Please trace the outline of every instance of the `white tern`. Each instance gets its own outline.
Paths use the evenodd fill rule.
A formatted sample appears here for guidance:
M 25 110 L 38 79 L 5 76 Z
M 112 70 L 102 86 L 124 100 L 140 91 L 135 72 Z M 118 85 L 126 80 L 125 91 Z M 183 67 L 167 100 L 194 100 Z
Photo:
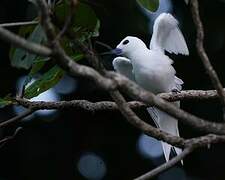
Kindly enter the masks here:
M 124 75 L 141 86 L 143 88 L 156 94 L 161 93 L 177 91 L 181 91 L 183 82 L 182 80 L 175 76 L 176 72 L 172 65 L 173 61 L 165 54 L 165 50 L 170 53 L 188 55 L 189 53 L 185 40 L 178 26 L 178 22 L 171 14 L 165 13 L 161 13 L 157 18 L 154 23 L 152 36 L 150 44 L 150 49 L 148 49 L 144 42 L 138 38 L 132 36 L 128 36 L 121 41 L 114 51 L 114 52 L 122 57 L 118 57 L 113 60 L 113 66 L 116 71 Z M 178 123 L 176 119 L 164 112 L 154 107 L 147 108 L 150 115 L 157 127 L 164 131 L 173 135 L 179 136 Z M 182 151 L 181 149 L 174 147 L 169 144 L 162 142 L 163 151 L 166 161 L 168 161 L 172 147 L 178 156 Z M 173 103 L 177 106 L 180 106 L 178 101 Z

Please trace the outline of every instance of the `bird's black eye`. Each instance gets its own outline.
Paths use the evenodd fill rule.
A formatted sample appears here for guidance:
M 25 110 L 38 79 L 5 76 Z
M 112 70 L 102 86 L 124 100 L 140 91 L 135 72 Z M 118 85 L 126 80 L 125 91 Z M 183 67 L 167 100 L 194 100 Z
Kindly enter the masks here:
M 129 43 L 129 40 L 125 40 L 125 42 L 124 40 L 122 44 L 125 45 Z

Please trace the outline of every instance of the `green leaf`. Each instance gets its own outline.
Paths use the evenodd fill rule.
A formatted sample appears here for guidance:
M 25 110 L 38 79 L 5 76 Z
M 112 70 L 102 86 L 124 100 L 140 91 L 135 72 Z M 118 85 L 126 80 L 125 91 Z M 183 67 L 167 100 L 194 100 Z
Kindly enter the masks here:
M 31 54 L 22 49 L 18 48 L 16 49 L 11 51 L 11 62 L 12 66 L 19 68 L 29 69 L 32 65 L 37 56 L 35 54 Z M 45 39 L 45 35 L 42 29 L 40 24 L 38 24 L 34 29 L 33 31 L 32 30 L 32 26 L 30 27 L 25 28 L 25 27 L 22 28 L 19 33 L 20 35 L 25 36 L 30 33 L 31 30 L 32 32 L 28 38 L 27 37 L 28 41 L 31 41 L 39 44 L 40 43 Z
M 97 24 L 99 23 L 96 15 L 92 8 L 89 6 L 83 3 L 79 3 L 77 9 L 76 8 L 76 13 L 74 18 L 73 25 L 77 26 L 75 27 L 80 27 L 81 29 L 85 29 L 87 31 L 94 32 Z
M 7 98 L 0 98 L 0 108 L 2 108 L 13 103 L 12 101 Z
M 145 8 L 150 11 L 153 11 L 154 12 L 158 9 L 159 5 L 159 0 L 137 0 L 138 3 Z
M 29 99 L 37 96 L 42 93 L 46 91 L 55 85 L 60 81 L 64 74 L 64 72 L 61 68 L 56 65 L 53 67 L 48 71 L 42 75 L 39 79 L 35 80 L 32 84 L 25 88 L 25 90 L 24 97 Z M 32 79 L 37 72 L 44 66 L 46 61 L 39 59 L 38 59 L 33 66 L 24 83 L 24 86 L 26 86 Z M 70 57 L 75 61 L 79 61 L 85 56 L 82 54 L 77 54 Z
M 78 61 L 84 58 L 84 55 L 82 54 L 76 54 L 70 57 L 75 61 Z
M 80 39 L 87 39 L 91 37 L 95 37 L 98 36 L 99 32 L 98 31 L 100 26 L 100 22 L 97 17 L 95 13 L 91 7 L 83 3 L 79 2 L 79 3 L 76 8 L 76 12 L 74 17 L 73 18 L 71 25 L 69 29 L 75 33 L 77 38 Z M 65 0 L 64 1 L 56 6 L 55 11 L 56 16 L 60 22 L 60 24 L 64 24 L 64 23 L 69 11 L 69 3 Z
M 41 76 L 43 77 L 41 77 L 35 81 L 29 86 L 25 89 L 24 97 L 29 99 L 37 96 L 43 92 L 44 92 L 49 89 L 55 85 L 60 81 L 64 74 L 64 71 L 56 65 L 53 67 L 48 71 Z
M 37 60 L 35 60 L 35 61 L 32 65 L 32 67 L 24 82 L 23 86 L 26 87 L 29 82 L 31 82 L 32 78 L 39 72 L 44 65 L 45 65 L 46 61 L 42 60 L 44 59 L 37 58 Z

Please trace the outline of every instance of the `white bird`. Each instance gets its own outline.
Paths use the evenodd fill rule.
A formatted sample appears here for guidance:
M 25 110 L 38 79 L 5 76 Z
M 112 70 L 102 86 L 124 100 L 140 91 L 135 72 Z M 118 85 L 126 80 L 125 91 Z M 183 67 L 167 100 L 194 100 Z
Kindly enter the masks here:
M 173 61 L 165 54 L 165 50 L 171 53 L 179 54 L 188 55 L 189 53 L 185 40 L 178 26 L 178 22 L 171 14 L 161 13 L 155 21 L 153 29 L 153 33 L 150 44 L 150 49 L 148 49 L 143 41 L 136 37 L 129 36 L 123 39 L 116 48 L 115 51 L 118 55 L 122 55 L 124 57 L 118 57 L 113 60 L 113 66 L 116 71 L 124 75 L 130 79 L 138 84 L 145 89 L 154 93 L 154 94 L 177 91 L 181 91 L 183 82 L 182 80 L 175 76 L 175 70 L 172 65 Z M 176 119 L 154 107 L 147 108 L 150 115 L 154 121 L 157 127 L 164 131 L 173 135 L 179 136 L 178 123 Z M 174 148 L 176 154 L 180 154 L 182 150 L 164 142 L 162 142 L 163 151 L 166 161 L 168 161 L 172 148 Z M 174 102 L 175 105 L 179 106 L 179 102 Z

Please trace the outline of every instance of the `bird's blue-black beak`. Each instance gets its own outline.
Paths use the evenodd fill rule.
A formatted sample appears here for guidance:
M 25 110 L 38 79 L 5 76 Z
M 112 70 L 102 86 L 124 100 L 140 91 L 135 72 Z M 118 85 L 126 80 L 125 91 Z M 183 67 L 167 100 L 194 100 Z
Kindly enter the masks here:
M 122 49 L 118 48 L 116 48 L 111 51 L 113 54 L 120 55 L 122 54 Z

